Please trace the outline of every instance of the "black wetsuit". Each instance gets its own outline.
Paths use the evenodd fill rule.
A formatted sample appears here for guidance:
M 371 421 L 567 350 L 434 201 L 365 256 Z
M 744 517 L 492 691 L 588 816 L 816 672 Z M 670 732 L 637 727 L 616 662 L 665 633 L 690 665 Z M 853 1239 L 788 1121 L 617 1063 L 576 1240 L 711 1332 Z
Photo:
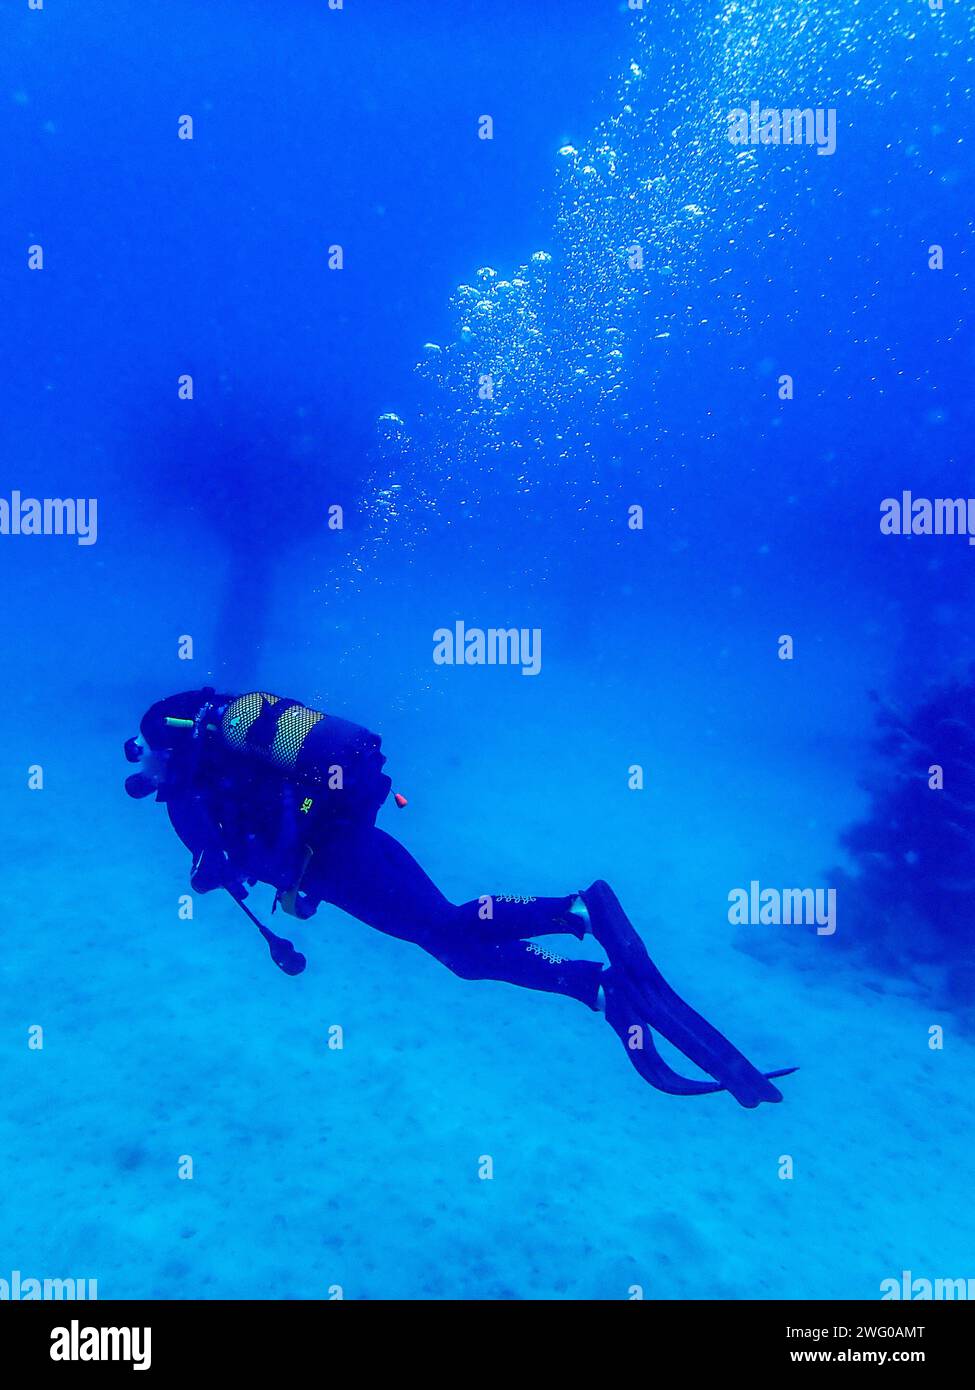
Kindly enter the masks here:
M 597 962 L 569 960 L 532 939 L 555 934 L 582 936 L 581 922 L 569 913 L 575 894 L 554 898 L 488 894 L 462 905 L 451 904 L 408 851 L 391 836 L 373 825 L 376 809 L 361 818 L 338 817 L 318 823 L 313 855 L 301 881 L 302 897 L 311 912 L 320 901 L 332 904 L 377 930 L 422 947 L 464 980 L 494 980 L 573 997 L 596 1010 L 602 967 Z M 167 807 L 174 829 L 198 861 L 202 852 L 228 865 L 231 877 L 263 880 L 283 891 L 295 882 L 301 861 L 300 837 L 293 813 L 296 790 L 277 779 L 259 776 L 234 777 L 223 760 L 167 795 Z M 197 888 L 221 886 L 217 875 L 205 883 L 193 880 Z
M 450 903 L 407 850 L 387 833 L 375 827 L 339 826 L 315 854 L 301 887 L 312 898 L 330 903 L 382 932 L 419 945 L 465 980 L 489 979 L 573 997 L 596 1009 L 602 967 L 598 962 L 567 960 L 532 939 L 554 934 L 583 935 L 576 919 L 568 914 L 575 895 L 557 898 L 489 895 L 458 906 Z

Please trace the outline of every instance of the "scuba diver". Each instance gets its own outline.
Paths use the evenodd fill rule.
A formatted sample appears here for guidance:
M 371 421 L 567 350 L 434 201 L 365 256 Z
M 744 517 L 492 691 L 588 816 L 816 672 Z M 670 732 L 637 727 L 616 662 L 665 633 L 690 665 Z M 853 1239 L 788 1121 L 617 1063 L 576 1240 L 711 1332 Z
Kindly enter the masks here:
M 745 1108 L 783 1099 L 772 1081 L 796 1068 L 762 1073 L 672 990 L 652 962 L 643 943 L 605 881 L 558 898 L 489 894 L 457 907 L 448 901 L 404 847 L 374 823 L 391 790 L 379 737 L 358 725 L 263 691 L 232 696 L 207 688 L 174 695 L 151 706 L 141 721 L 139 735 L 125 742 L 126 758 L 140 767 L 124 784 L 136 799 L 153 794 L 166 805 L 173 828 L 192 854 L 191 887 L 199 893 L 225 888 L 260 930 L 277 965 L 291 976 L 305 969 L 305 957 L 259 921 L 246 904 L 247 889 L 262 881 L 275 889 L 274 907 L 304 921 L 325 901 L 388 935 L 421 946 L 463 979 L 500 981 L 570 997 L 605 1015 L 639 1074 L 658 1090 L 677 1095 L 700 1095 L 726 1090 Z M 609 963 L 563 958 L 534 939 L 556 934 L 591 935 L 606 953 Z M 654 1029 L 714 1080 L 691 1080 L 673 1070 L 654 1046 Z

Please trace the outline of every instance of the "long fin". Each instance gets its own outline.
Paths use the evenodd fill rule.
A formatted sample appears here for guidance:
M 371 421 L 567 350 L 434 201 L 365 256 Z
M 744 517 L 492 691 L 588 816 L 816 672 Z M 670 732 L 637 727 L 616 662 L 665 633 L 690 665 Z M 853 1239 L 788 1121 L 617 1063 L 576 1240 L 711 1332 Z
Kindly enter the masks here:
M 724 1092 L 728 1089 L 717 1081 L 705 1082 L 685 1077 L 671 1068 L 661 1056 L 656 1046 L 651 1029 L 639 1016 L 639 1009 L 629 1005 L 623 1005 L 622 1017 L 618 1016 L 618 1000 L 607 998 L 607 1020 L 620 1037 L 631 1063 L 644 1080 L 662 1092 L 673 1095 L 694 1096 Z M 796 1067 L 764 1073 L 766 1080 L 793 1073 Z M 640 1029 L 641 1048 L 633 1048 L 631 1030 L 636 1024 Z
M 616 1022 L 610 1016 L 610 1005 L 607 999 L 607 1020 L 619 1037 L 633 1066 L 645 1081 L 664 1093 L 675 1095 L 695 1095 L 712 1094 L 725 1089 L 717 1082 L 703 1082 L 684 1077 L 670 1068 L 657 1051 L 650 1029 L 644 1023 L 640 1023 L 642 1048 L 630 1047 L 630 1030 L 633 1025 L 628 1016 Z
M 606 951 L 612 965 L 620 970 L 629 985 L 629 1011 L 635 1015 L 634 1019 L 652 1027 L 719 1083 L 717 1089 L 727 1089 L 744 1107 L 753 1108 L 763 1101 L 778 1102 L 783 1098 L 777 1088 L 717 1030 L 681 999 L 660 974 L 609 885 L 599 880 L 583 893 L 595 938 Z M 681 1094 L 705 1094 L 696 1088 L 708 1083 L 695 1083 L 674 1073 L 653 1049 L 657 1061 L 645 1061 L 645 1077 L 655 1085 L 654 1074 L 671 1083 L 673 1078 L 694 1089 L 671 1092 Z M 784 1069 L 775 1075 L 786 1074 L 793 1069 Z

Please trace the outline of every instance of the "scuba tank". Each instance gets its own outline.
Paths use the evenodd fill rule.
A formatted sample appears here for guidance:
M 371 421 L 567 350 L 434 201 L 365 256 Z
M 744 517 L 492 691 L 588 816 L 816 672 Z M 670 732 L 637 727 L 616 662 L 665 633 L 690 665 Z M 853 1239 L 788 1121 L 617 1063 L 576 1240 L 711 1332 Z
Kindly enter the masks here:
M 391 781 L 381 770 L 386 758 L 381 752 L 381 739 L 364 727 L 267 692 L 253 692 L 236 697 L 213 714 L 213 738 L 232 753 L 263 764 L 300 787 L 320 791 L 325 802 L 358 814 L 376 814 L 389 793 Z
M 301 811 L 324 812 L 374 820 L 391 789 L 391 780 L 381 771 L 385 762 L 380 737 L 362 726 L 267 692 L 252 692 L 237 696 L 218 694 L 211 688 L 174 695 L 153 705 L 140 722 L 140 739 L 127 742 L 125 755 L 135 762 L 148 750 L 178 750 L 181 781 L 192 780 L 200 761 L 215 751 L 256 770 L 261 768 L 307 793 Z M 130 777 L 129 795 L 140 796 L 152 790 L 145 777 Z M 397 806 L 405 805 L 405 798 L 397 796 Z

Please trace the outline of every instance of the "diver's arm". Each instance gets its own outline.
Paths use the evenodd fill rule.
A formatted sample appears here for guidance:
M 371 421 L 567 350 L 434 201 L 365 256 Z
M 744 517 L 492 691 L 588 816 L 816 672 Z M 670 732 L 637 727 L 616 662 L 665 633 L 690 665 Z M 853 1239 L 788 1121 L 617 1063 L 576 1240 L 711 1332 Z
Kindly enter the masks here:
M 237 882 L 238 876 L 233 873 L 225 847 L 223 831 L 211 812 L 204 797 L 198 793 L 187 790 L 169 793 L 165 803 L 174 831 L 194 856 L 190 879 L 194 891 L 202 893 Z

